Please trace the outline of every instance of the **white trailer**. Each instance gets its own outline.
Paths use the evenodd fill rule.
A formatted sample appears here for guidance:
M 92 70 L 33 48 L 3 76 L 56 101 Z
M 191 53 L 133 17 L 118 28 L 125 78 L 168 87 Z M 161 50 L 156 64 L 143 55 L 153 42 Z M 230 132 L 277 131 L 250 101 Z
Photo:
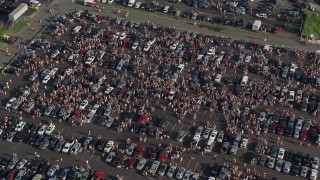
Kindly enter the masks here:
M 21 3 L 16 9 L 9 14 L 8 18 L 9 22 L 13 22 L 15 21 L 25 13 L 28 9 L 28 5 L 25 3 Z
M 253 25 L 252 26 L 252 30 L 257 31 L 259 31 L 262 23 L 260 20 L 255 20 Z
M 89 4 L 94 4 L 96 2 L 93 0 L 84 0 L 84 4 L 85 6 Z

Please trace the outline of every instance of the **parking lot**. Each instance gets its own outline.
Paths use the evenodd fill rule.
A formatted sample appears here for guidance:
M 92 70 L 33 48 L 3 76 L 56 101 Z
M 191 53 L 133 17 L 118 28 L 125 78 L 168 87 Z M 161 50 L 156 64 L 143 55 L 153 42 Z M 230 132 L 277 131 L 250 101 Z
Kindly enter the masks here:
M 10 90 L 2 99 L 4 120 L 2 124 L 4 145 L 9 147 L 10 152 L 4 150 L 3 155 L 11 158 L 12 153 L 17 153 L 18 157 L 32 159 L 46 156 L 52 164 L 61 164 L 67 160 L 66 166 L 78 165 L 87 166 L 96 170 L 101 168 L 109 175 L 124 174 L 124 178 L 133 177 L 142 178 L 141 174 L 146 176 L 155 175 L 149 169 L 149 163 L 154 162 L 152 152 L 157 152 L 155 158 L 170 165 L 176 165 L 192 173 L 185 173 L 191 176 L 205 178 L 212 176 L 233 176 L 292 178 L 266 167 L 266 161 L 262 166 L 244 167 L 244 163 L 248 165 L 257 156 L 257 161 L 265 156 L 263 152 L 256 152 L 257 137 L 263 136 L 268 143 L 263 144 L 268 150 L 272 144 L 313 156 L 317 156 L 317 104 L 319 100 L 317 96 L 317 57 L 311 53 L 251 42 L 234 41 L 227 38 L 206 36 L 196 33 L 178 32 L 173 29 L 160 27 L 148 24 L 132 23 L 125 20 L 110 19 L 104 16 L 94 16 L 88 12 L 81 11 L 61 16 L 45 30 L 45 34 L 34 40 L 26 51 L 12 63 L 12 67 L 7 69 L 3 81 L 10 85 Z M 131 143 L 141 144 L 146 148 L 158 149 L 144 152 L 144 157 L 150 160 L 145 168 L 137 173 L 132 170 L 121 170 L 114 168 L 118 163 L 118 157 L 108 166 L 104 162 L 109 154 L 95 149 L 102 143 L 101 139 L 115 142 L 113 152 L 129 148 Z M 53 135 L 63 136 L 65 140 L 72 140 L 73 144 L 84 141 L 88 136 L 94 137 L 93 149 L 79 153 L 76 157 L 47 149 L 40 151 L 31 139 L 33 131 L 37 135 L 45 124 L 55 126 Z M 294 131 L 286 137 L 275 133 L 272 128 L 289 127 L 296 129 L 300 116 L 304 117 L 300 129 L 307 127 L 307 119 L 311 119 L 307 131 L 316 131 L 315 137 L 310 135 L 303 141 L 301 137 L 293 138 Z M 212 143 L 211 152 L 205 152 L 207 140 L 203 135 L 206 129 L 210 133 L 216 130 L 226 132 L 221 142 Z M 234 140 L 239 134 L 241 139 L 250 139 L 247 148 L 241 149 L 234 155 L 230 155 Z M 35 124 L 27 126 L 20 134 L 16 126 L 20 120 Z M 185 138 L 180 142 L 176 142 L 178 133 L 186 131 Z M 222 165 L 215 173 L 210 173 L 214 163 Z M 131 168 L 130 161 L 120 163 L 121 167 Z M 230 143 L 225 154 L 222 146 L 226 142 Z M 298 162 L 291 159 L 295 166 L 302 166 L 302 160 Z M 300 88 L 305 92 L 294 97 Z M 308 104 L 305 110 L 301 106 L 303 101 Z M 18 120 L 9 119 L 4 117 L 17 116 Z M 274 121 L 277 112 L 281 113 L 279 119 Z M 249 107 L 248 114 L 244 115 L 245 107 Z M 294 112 L 293 125 L 289 124 Z M 303 94 L 309 92 L 308 99 Z M 296 60 L 293 66 L 291 59 Z M 201 137 L 195 138 L 199 132 Z M 21 152 L 22 148 L 29 151 Z M 136 158 L 124 155 L 130 159 Z M 20 140 L 25 142 L 11 142 Z M 18 131 L 15 135 L 12 130 Z M 174 152 L 179 152 L 177 157 Z

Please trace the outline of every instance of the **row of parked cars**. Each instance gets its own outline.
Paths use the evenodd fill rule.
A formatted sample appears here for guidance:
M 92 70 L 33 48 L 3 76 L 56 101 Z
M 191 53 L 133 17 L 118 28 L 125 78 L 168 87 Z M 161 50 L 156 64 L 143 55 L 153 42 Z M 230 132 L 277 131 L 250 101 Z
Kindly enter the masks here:
M 156 4 L 152 2 L 143 3 L 139 2 L 133 2 L 134 5 L 128 7 L 144 9 L 151 11 L 155 11 L 162 12 L 167 14 L 171 14 L 178 17 L 182 17 L 195 20 L 212 22 L 212 23 L 224 25 L 228 25 L 252 30 L 253 23 L 243 20 L 238 20 L 230 19 L 226 17 L 209 17 L 209 15 L 204 13 L 192 10 L 183 11 L 179 10 L 174 6 L 164 6 Z M 240 1 L 234 2 L 226 2 L 225 7 L 226 5 L 226 10 L 240 14 L 245 14 L 250 8 L 248 1 Z M 211 7 L 211 3 L 208 4 L 206 0 L 191 0 L 187 4 L 194 7 L 200 7 L 204 8 Z M 257 13 L 257 17 L 266 18 L 267 16 L 270 12 L 267 12 L 268 14 L 264 13 Z M 115 3 L 117 3 L 125 6 L 129 6 L 127 1 L 119 1 Z M 266 29 L 270 29 L 270 32 L 274 32 L 276 28 L 269 26 L 272 28 L 263 28 Z M 276 2 L 271 0 L 268 4 L 275 6 Z M 261 27 L 269 27 L 264 25 Z M 110 1 L 109 4 L 114 3 Z M 266 14 L 263 17 L 262 14 Z M 238 5 L 239 3 L 239 7 L 237 7 Z
M 319 163 L 319 157 L 312 157 L 308 154 L 305 154 L 305 155 L 301 152 L 294 153 L 294 152 L 290 150 L 286 151 L 284 148 L 280 148 L 276 145 L 272 145 L 270 148 L 268 155 L 263 155 L 259 156 L 257 163 L 262 166 L 266 166 L 277 171 L 286 173 L 290 174 L 294 176 L 308 177 L 311 179 L 317 179 Z M 260 139 L 257 143 L 255 148 L 255 152 L 260 154 L 261 153 L 263 148 L 264 148 L 263 140 Z
M 32 160 L 24 159 L 19 159 L 16 157 L 9 158 L 5 156 L 0 156 L 0 177 L 8 179 L 21 180 L 38 180 L 51 178 L 56 177 L 61 180 L 72 179 L 78 179 L 80 178 L 85 179 L 90 178 L 94 178 L 98 180 L 101 180 L 104 173 L 102 170 L 92 171 L 88 170 L 80 171 L 80 169 L 70 168 L 60 168 L 60 166 L 56 164 L 50 165 L 48 161 L 44 159 L 43 160 L 39 159 L 30 159 Z
M 305 120 L 303 117 L 296 117 L 294 114 L 288 115 L 283 114 L 279 112 L 272 113 L 268 113 L 263 111 L 256 114 L 252 112 L 251 108 L 245 107 L 240 117 L 240 121 L 243 122 L 247 121 L 250 115 L 254 115 L 259 123 L 261 124 L 261 132 L 265 133 L 269 132 L 287 136 L 291 137 L 305 141 L 309 139 L 308 138 L 314 142 L 319 143 L 320 141 L 320 133 L 319 135 L 320 126 L 318 122 L 314 120 L 308 119 Z

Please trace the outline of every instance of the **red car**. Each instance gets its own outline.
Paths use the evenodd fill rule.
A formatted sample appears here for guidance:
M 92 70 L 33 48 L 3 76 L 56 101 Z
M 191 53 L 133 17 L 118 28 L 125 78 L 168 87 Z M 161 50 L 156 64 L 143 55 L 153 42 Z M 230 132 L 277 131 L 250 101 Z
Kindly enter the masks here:
M 134 156 L 137 157 L 141 157 L 143 155 L 145 148 L 143 145 L 138 145 L 136 149 L 135 148 Z
M 159 154 L 158 160 L 161 161 L 163 161 L 167 159 L 168 158 L 168 154 L 166 149 L 162 149 Z
M 284 134 L 284 127 L 282 126 L 278 126 L 277 128 L 277 132 L 275 133 L 282 135 Z
M 6 180 L 14 180 L 16 175 L 18 174 L 19 170 L 18 169 L 14 169 L 12 170 L 11 170 L 7 176 Z
M 82 58 L 85 54 L 86 54 L 87 50 L 88 49 L 82 49 L 79 54 Z
M 97 170 L 94 175 L 94 180 L 102 180 L 102 177 L 104 173 L 103 170 Z
M 269 129 L 269 132 L 275 133 L 277 128 L 277 125 L 274 123 L 272 123 Z
M 301 131 L 300 138 L 299 136 L 300 140 L 306 141 L 307 139 L 308 130 L 304 129 Z
M 148 119 L 147 114 L 146 112 L 145 112 L 141 114 L 139 119 L 139 123 L 145 124 L 143 123 L 147 122 Z
M 258 43 L 256 42 L 252 42 L 251 45 L 251 49 L 255 49 L 253 50 L 257 49 L 258 45 Z
M 275 30 L 274 33 L 276 34 L 280 34 L 281 30 L 281 27 L 279 26 L 275 26 Z
M 317 125 L 317 129 L 320 130 L 320 121 Z
M 128 159 L 127 169 L 128 168 L 129 169 L 133 169 L 137 161 L 137 159 L 135 158 L 131 158 L 133 159 Z

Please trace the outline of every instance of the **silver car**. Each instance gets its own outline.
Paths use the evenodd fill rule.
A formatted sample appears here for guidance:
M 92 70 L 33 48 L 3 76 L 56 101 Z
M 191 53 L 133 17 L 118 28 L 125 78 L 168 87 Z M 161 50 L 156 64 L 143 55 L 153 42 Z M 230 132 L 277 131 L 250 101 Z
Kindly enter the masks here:
M 185 132 L 187 131 L 180 131 L 176 139 L 177 142 L 182 142 L 187 133 Z
M 48 171 L 47 174 L 47 176 L 51 176 L 50 177 L 54 176 L 54 175 L 59 169 L 59 165 L 52 165 Z
M 173 177 L 173 175 L 177 168 L 177 166 L 173 165 L 171 165 L 169 169 L 170 170 L 168 170 L 166 175 L 169 177 Z
M 179 180 L 183 178 L 183 176 L 186 171 L 187 170 L 183 167 L 180 167 L 177 172 L 176 175 L 176 179 L 180 179 Z
M 18 158 L 14 157 L 13 157 L 9 164 L 8 163 L 7 169 L 11 169 L 10 170 L 14 168 L 18 162 L 20 160 Z
M 283 172 L 288 174 L 289 173 L 290 173 L 291 166 L 291 162 L 285 161 L 283 167 Z

